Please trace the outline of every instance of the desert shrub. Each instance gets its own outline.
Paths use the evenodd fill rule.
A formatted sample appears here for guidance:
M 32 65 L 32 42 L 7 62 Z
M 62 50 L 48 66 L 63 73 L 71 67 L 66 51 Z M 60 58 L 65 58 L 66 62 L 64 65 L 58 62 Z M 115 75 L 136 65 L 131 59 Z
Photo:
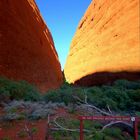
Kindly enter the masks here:
M 8 113 L 2 117 L 2 120 L 7 121 L 17 120 L 19 117 L 20 116 L 16 113 Z
M 106 128 L 103 132 L 106 138 L 108 137 L 120 139 L 118 140 L 125 140 L 125 139 L 122 135 L 122 131 L 118 128 Z M 112 138 L 112 140 L 113 140 L 113 139 Z
M 140 89 L 140 81 L 135 81 L 121 80 L 116 80 L 113 85 L 120 88 L 127 89 L 132 89 L 137 90 L 135 89 Z
M 62 102 L 66 104 L 64 105 L 68 105 L 70 103 L 76 103 L 76 101 L 73 97 L 73 96 L 77 96 L 83 99 L 84 95 L 83 93 L 83 89 L 81 88 L 71 87 L 70 85 L 70 88 L 67 84 L 67 86 L 62 86 L 58 89 L 56 90 L 52 90 L 48 91 L 44 96 L 43 94 L 43 99 L 47 104 L 49 101 L 54 102 L 62 103 Z
M 140 97 L 140 82 L 138 81 L 133 81 L 121 80 L 117 80 L 111 85 L 106 85 L 89 87 L 75 87 L 66 83 L 59 88 L 60 89 L 50 91 L 46 93 L 43 97 L 43 100 L 46 102 L 52 101 L 53 102 L 63 102 L 66 104 L 64 105 L 72 104 L 76 104 L 77 102 L 78 101 L 74 99 L 73 96 L 77 96 L 78 97 L 83 101 L 86 94 L 87 96 L 88 103 L 92 104 L 100 108 L 108 109 L 107 108 L 107 106 L 109 106 L 111 110 L 118 111 L 136 111 L 140 110 L 140 101 L 139 103 Z
M 80 98 L 83 101 L 86 94 L 87 96 L 88 103 L 92 104 L 102 109 L 107 109 L 107 106 L 109 106 L 111 110 L 116 111 L 129 111 L 133 112 L 138 111 L 140 110 L 140 101 L 139 103 L 140 97 L 140 81 L 116 80 L 112 85 L 107 85 L 88 87 L 76 87 L 71 85 L 66 82 L 58 89 L 48 91 L 46 94 L 42 95 L 39 92 L 36 88 L 36 87 L 24 81 L 17 81 L 19 82 L 14 81 L 4 78 L 0 77 L 0 100 L 2 104 L 2 101 L 7 102 L 11 99 L 30 101 L 39 101 L 41 100 L 46 102 L 47 103 L 51 102 L 56 103 L 56 102 L 61 103 L 65 103 L 65 105 L 73 104 L 77 104 L 77 100 L 72 97 L 76 96 Z
M 10 80 L 6 78 L 1 77 L 0 80 L 0 96 L 4 96 L 5 98 L 7 97 L 11 99 L 21 100 L 19 99 L 27 100 L 36 101 L 40 99 L 40 95 L 38 89 L 37 91 L 36 87 L 30 84 L 25 81 L 21 81 L 15 82 L 17 81 Z
M 122 135 L 122 131 L 118 128 L 106 128 L 105 130 L 101 131 L 96 131 L 96 130 L 92 132 L 89 136 L 92 138 L 90 139 L 101 140 L 115 140 L 113 139 L 125 140 L 125 139 Z
M 127 91 L 122 90 L 118 88 L 112 87 L 106 86 L 108 87 L 102 87 L 104 92 L 104 96 L 102 97 L 106 96 L 104 97 L 109 98 L 105 100 L 106 101 L 106 105 L 107 104 L 111 107 L 113 107 L 111 108 L 115 110 L 119 109 L 122 110 L 126 110 L 129 106 L 131 103 L 131 101 L 129 97 L 126 92 Z M 108 102 L 108 100 L 108 99 L 110 100 L 113 102 Z
M 95 133 L 92 138 L 95 140 L 103 140 L 104 138 L 104 134 L 100 132 L 95 132 Z
M 20 130 L 17 135 L 19 136 L 17 137 L 24 138 L 28 136 L 28 133 L 23 130 Z
M 132 110 L 139 111 L 140 109 L 140 89 L 136 89 L 138 90 L 127 90 L 127 94 L 131 101 L 130 109 Z
M 38 128 L 36 127 L 32 127 L 31 129 L 31 133 L 34 134 L 36 134 L 38 132 Z
M 139 102 L 140 100 L 140 89 L 136 89 L 138 90 L 128 90 L 127 93 L 130 99 L 136 102 Z
M 115 82 L 114 85 L 108 86 L 110 85 L 105 85 L 98 87 L 97 86 L 88 88 L 87 89 L 88 102 L 97 106 L 101 108 L 106 108 L 107 106 L 107 105 L 113 110 L 117 110 L 115 111 L 122 110 L 139 110 L 140 108 L 140 104 L 139 99 L 140 101 L 140 95 L 139 82 L 130 82 L 125 80 L 119 80 Z M 132 85 L 130 84 L 132 83 Z
M 62 85 L 61 84 L 60 89 L 64 90 L 67 89 L 71 89 L 73 86 L 68 83 L 69 82 L 64 81 Z
M 112 108 L 111 109 L 117 110 L 117 104 L 111 97 L 110 99 L 110 94 L 108 97 L 107 91 L 105 94 L 105 91 L 100 87 L 93 87 L 91 88 L 90 88 L 87 90 L 88 102 L 97 106 L 101 108 L 106 108 L 107 104 L 108 105 Z
M 104 105 L 103 98 L 104 94 L 101 88 L 99 87 L 91 87 L 93 88 L 89 88 L 87 91 L 88 102 L 95 105 L 99 107 L 103 107 Z
M 62 103 L 54 103 L 50 102 L 46 104 L 47 103 L 42 102 L 38 102 L 24 101 L 11 101 L 10 103 L 6 104 L 5 104 L 4 108 L 5 114 L 3 115 L 1 115 L 1 119 L 4 120 L 18 120 L 16 119 L 20 120 L 27 119 L 32 120 L 45 119 L 49 116 L 47 115 L 52 115 L 56 114 L 56 113 L 59 107 L 60 108 L 65 108 L 64 104 Z
M 49 91 L 45 94 L 44 94 L 42 98 L 47 104 L 49 101 L 54 102 L 62 102 L 61 97 L 59 91 L 60 90 L 51 90 Z
M 103 131 L 102 129 L 105 124 L 103 122 L 101 123 L 94 121 L 85 120 L 84 123 L 84 129 L 89 130 L 88 132 L 84 133 L 84 139 L 89 140 L 95 139 L 96 140 L 130 140 L 133 138 L 128 134 L 126 138 L 124 131 L 117 127 L 105 128 Z M 73 118 L 65 117 L 59 117 L 61 118 L 57 118 L 57 120 L 56 120 L 60 125 L 66 127 L 64 128 L 74 129 L 78 129 L 80 124 L 81 123 Z M 72 132 L 64 131 L 60 131 L 58 132 L 52 132 L 52 136 L 54 136 L 54 138 L 59 139 L 59 138 L 64 139 L 62 138 L 70 140 L 74 139 L 78 139 L 79 137 L 79 132 Z
M 10 95 L 9 91 L 5 90 L 2 86 L 2 88 L 0 88 L 0 104 L 3 102 L 9 102 L 10 100 Z
M 17 113 L 18 109 L 17 111 L 17 108 L 13 108 L 15 107 L 11 108 L 6 112 L 11 113 Z
M 61 90 L 61 93 L 60 91 L 62 101 L 67 105 L 70 103 L 75 104 L 76 102 L 75 98 L 74 97 L 74 96 L 78 96 L 80 99 L 84 99 L 84 93 L 82 92 L 84 92 L 82 88 L 77 88 L 73 87 L 73 88 L 66 90 Z
M 20 112 L 17 119 L 20 120 L 25 120 L 27 115 L 25 112 L 21 112 L 21 114 Z
M 66 82 L 58 89 L 54 90 L 50 90 L 43 95 L 43 100 L 47 103 L 51 101 L 52 102 L 60 102 L 58 103 L 64 102 L 66 104 L 70 103 L 68 102 L 73 102 L 73 99 L 71 93 L 72 95 L 72 92 L 73 88 L 67 83 Z

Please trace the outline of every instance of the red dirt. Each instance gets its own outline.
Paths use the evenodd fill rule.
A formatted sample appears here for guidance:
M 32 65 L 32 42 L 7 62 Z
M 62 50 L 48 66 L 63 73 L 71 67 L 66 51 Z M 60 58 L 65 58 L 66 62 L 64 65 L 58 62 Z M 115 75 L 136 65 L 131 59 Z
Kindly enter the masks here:
M 26 124 L 30 131 L 32 128 L 36 128 L 37 130 L 38 131 L 34 134 L 33 135 L 33 140 L 45 140 L 45 138 L 47 130 L 47 120 L 28 121 L 24 120 L 20 120 L 18 121 L 4 122 L 0 123 L 0 140 L 4 139 L 2 138 L 7 138 L 8 136 L 9 140 L 31 140 L 31 136 L 30 138 L 27 133 L 26 134 L 25 132 L 26 136 L 22 137 L 19 136 L 19 133 L 22 132 L 25 127 Z M 67 116 L 68 114 L 68 113 L 65 109 L 61 108 L 60 108 L 57 110 L 57 114 L 59 114 L 59 116 Z M 0 109 L 0 114 L 4 114 L 3 109 Z M 52 121 L 55 116 L 51 116 L 50 120 L 51 119 Z M 52 140 L 51 136 L 50 139 L 51 140 Z
M 33 135 L 34 140 L 45 140 L 46 126 L 46 120 L 40 120 L 38 121 L 28 121 L 30 122 L 24 121 L 20 121 L 8 122 L 4 122 L 0 124 L 0 140 L 3 138 L 9 137 L 10 139 L 11 140 L 31 140 L 31 139 L 28 135 L 28 133 L 25 137 L 21 137 L 18 135 L 21 131 L 22 133 L 26 123 L 28 127 L 31 131 L 31 128 L 36 128 L 37 130 L 38 131 L 34 134 Z

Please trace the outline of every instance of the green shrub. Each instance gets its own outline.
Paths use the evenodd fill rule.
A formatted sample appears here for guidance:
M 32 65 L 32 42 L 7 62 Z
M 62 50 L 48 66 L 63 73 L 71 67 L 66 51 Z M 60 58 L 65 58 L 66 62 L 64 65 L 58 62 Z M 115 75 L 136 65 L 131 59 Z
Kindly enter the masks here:
M 27 137 L 28 136 L 27 132 L 26 132 L 23 130 L 22 130 L 18 132 L 18 137 L 23 138 Z
M 11 99 L 19 100 L 22 99 L 26 101 L 28 100 L 32 101 L 36 101 L 40 99 L 40 94 L 38 90 L 37 91 L 36 87 L 24 81 L 20 81 L 16 82 L 17 81 L 10 80 L 6 78 L 2 78 L 1 76 L 0 81 L 0 96 L 5 96 L 10 98 Z
M 49 91 L 45 94 L 43 95 L 42 99 L 47 103 L 51 101 L 52 102 L 62 102 L 62 100 L 60 94 L 58 90 L 51 90 Z
M 48 102 L 52 101 L 50 102 L 55 102 L 62 103 L 62 102 L 66 104 L 67 105 L 70 103 L 76 103 L 76 100 L 72 97 L 74 96 L 78 96 L 78 97 L 83 99 L 84 95 L 83 93 L 83 89 L 81 88 L 70 87 L 66 88 L 66 86 L 64 89 L 63 85 L 61 88 L 56 90 L 52 90 L 48 91 L 44 96 L 43 94 L 43 100 L 48 103 Z
M 26 112 L 22 112 L 20 113 L 19 114 L 19 115 L 17 119 L 19 120 L 23 120 L 27 118 L 27 113 Z
M 65 105 L 73 104 L 77 104 L 77 100 L 72 97 L 76 96 L 80 98 L 83 101 L 86 94 L 87 96 L 88 103 L 92 104 L 102 109 L 106 109 L 107 111 L 107 106 L 109 106 L 111 110 L 116 111 L 129 111 L 133 112 L 138 111 L 140 110 L 140 81 L 135 81 L 119 80 L 115 81 L 112 85 L 107 85 L 88 87 L 75 87 L 65 82 L 64 83 L 60 88 L 55 90 L 51 90 L 47 92 L 43 95 L 42 96 L 36 88 L 36 87 L 24 81 L 18 81 L 18 82 L 4 78 L 0 77 L 0 101 L 4 101 L 7 102 L 11 99 L 19 100 L 32 101 L 39 101 L 41 100 L 46 102 L 47 103 L 51 101 L 52 102 L 65 103 Z
M 119 80 L 115 81 L 113 85 L 120 88 L 125 89 L 132 89 L 137 90 L 135 89 L 140 89 L 140 81 L 134 81 L 122 80 Z
M 93 140 L 103 140 L 104 138 L 104 134 L 99 132 L 96 132 L 93 138 L 95 139 Z
M 106 128 L 103 132 L 105 136 L 108 136 L 114 138 L 118 138 L 120 140 L 124 140 L 124 139 L 122 135 L 122 131 L 118 128 Z
M 0 89 L 0 103 L 5 102 L 11 101 L 10 100 L 10 95 L 9 91 L 5 90 L 2 86 Z
M 43 100 L 47 102 L 51 101 L 54 102 L 63 102 L 67 105 L 72 103 L 73 104 L 77 103 L 77 100 L 74 99 L 73 96 L 77 96 L 78 97 L 83 101 L 86 94 L 87 96 L 88 103 L 92 104 L 100 108 L 108 109 L 107 108 L 107 106 L 109 106 L 111 110 L 118 111 L 136 111 L 140 110 L 140 101 L 139 103 L 140 97 L 140 81 L 135 81 L 135 82 L 124 80 L 117 80 L 111 85 L 95 86 L 87 88 L 83 87 L 75 87 L 66 83 L 63 84 L 59 89 L 50 91 L 46 93 L 43 97 Z
M 11 108 L 6 112 L 11 113 L 15 113 L 19 110 L 15 107 Z
M 31 132 L 32 134 L 36 134 L 38 132 L 38 128 L 34 127 L 32 129 L 31 127 Z

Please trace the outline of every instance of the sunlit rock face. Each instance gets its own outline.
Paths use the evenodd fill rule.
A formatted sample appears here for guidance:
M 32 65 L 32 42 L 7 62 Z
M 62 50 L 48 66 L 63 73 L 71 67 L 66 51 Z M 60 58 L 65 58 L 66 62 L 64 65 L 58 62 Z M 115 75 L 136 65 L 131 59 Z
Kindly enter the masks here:
M 100 84 L 116 80 L 117 79 L 123 78 L 132 80 L 140 78 L 140 23 L 139 6 L 140 8 L 139 0 L 93 0 L 88 8 L 88 9 L 80 22 L 74 37 L 71 44 L 70 50 L 65 66 L 64 71 L 66 79 L 69 83 L 74 83 L 84 85 L 89 85 Z
M 49 89 L 56 88 L 60 86 L 62 82 L 62 76 L 61 69 L 60 65 L 51 34 L 48 29 L 44 22 L 36 5 L 34 0 L 0 0 L 0 76 L 5 76 L 11 79 L 18 80 L 26 80 L 31 83 L 37 86 L 43 92 Z

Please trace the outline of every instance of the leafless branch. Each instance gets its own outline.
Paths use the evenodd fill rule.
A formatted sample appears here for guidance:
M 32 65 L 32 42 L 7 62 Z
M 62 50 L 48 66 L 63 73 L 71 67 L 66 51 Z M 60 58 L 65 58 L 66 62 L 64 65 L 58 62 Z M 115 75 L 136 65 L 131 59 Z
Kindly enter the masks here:
M 52 130 L 59 131 L 63 131 L 66 130 L 64 131 L 75 132 L 80 132 L 80 130 L 78 129 L 72 129 L 66 128 L 61 125 L 56 121 L 59 117 L 56 117 L 53 122 L 54 122 L 54 123 L 56 127 L 57 128 L 49 128 Z M 89 130 L 85 129 L 82 131 L 87 132 L 91 132 Z
M 107 103 L 107 108 L 109 111 L 111 115 L 112 113 L 112 112 L 108 104 Z
M 121 124 L 130 129 L 133 129 L 133 126 L 129 123 L 121 121 L 113 121 L 109 123 L 104 126 L 103 127 L 101 131 L 103 131 L 105 129 L 114 125 Z
M 47 121 L 49 125 L 50 122 L 50 114 L 48 114 Z
M 85 101 L 81 100 L 79 97 L 75 96 L 72 97 L 76 99 L 79 101 L 78 103 L 85 106 L 92 108 L 96 110 L 102 114 L 106 115 L 107 116 L 112 116 L 112 114 L 104 111 L 97 107 L 88 103 L 87 102 L 87 96 L 85 97 Z

